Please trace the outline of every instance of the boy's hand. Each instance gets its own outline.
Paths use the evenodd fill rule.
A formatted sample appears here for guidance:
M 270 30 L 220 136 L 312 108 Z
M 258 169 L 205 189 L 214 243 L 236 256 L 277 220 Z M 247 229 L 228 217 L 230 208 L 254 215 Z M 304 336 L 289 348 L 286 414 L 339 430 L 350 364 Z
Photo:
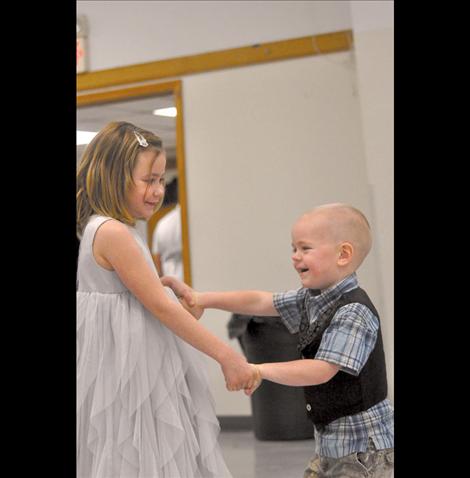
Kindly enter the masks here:
M 179 299 L 183 299 L 189 308 L 196 306 L 196 294 L 194 290 L 189 286 L 183 282 L 179 280 L 173 276 L 164 276 L 160 278 L 163 285 L 171 288 L 175 294 Z
M 182 306 L 198 320 L 200 319 L 200 318 L 203 314 L 205 309 L 203 307 L 196 305 L 192 307 L 191 307 L 187 304 L 186 300 L 180 297 L 179 300 Z
M 163 276 L 161 279 L 162 284 L 165 286 L 170 287 L 178 298 L 182 306 L 197 319 L 201 317 L 204 311 L 204 308 L 196 304 L 196 294 L 193 289 L 183 282 L 172 276 Z
M 253 383 L 250 388 L 246 388 L 245 387 L 244 392 L 247 396 L 251 396 L 254 392 L 260 385 L 262 382 L 262 377 L 260 369 L 258 365 L 254 364 L 250 364 L 253 369 L 254 378 L 253 379 Z

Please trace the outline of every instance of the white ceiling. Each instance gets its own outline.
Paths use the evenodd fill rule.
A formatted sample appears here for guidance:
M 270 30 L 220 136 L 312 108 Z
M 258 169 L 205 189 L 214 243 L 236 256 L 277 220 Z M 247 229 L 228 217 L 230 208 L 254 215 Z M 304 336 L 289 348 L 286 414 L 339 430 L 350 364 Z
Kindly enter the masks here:
M 152 114 L 153 109 L 164 108 L 174 106 L 173 94 L 170 95 L 149 97 L 115 102 L 96 105 L 84 106 L 77 108 L 77 130 L 88 131 L 98 131 L 108 123 L 112 121 L 126 121 L 153 132 L 161 138 L 167 154 L 167 168 L 171 168 L 175 164 L 176 128 L 176 118 L 156 116 Z M 86 145 L 77 147 L 77 161 L 78 161 Z

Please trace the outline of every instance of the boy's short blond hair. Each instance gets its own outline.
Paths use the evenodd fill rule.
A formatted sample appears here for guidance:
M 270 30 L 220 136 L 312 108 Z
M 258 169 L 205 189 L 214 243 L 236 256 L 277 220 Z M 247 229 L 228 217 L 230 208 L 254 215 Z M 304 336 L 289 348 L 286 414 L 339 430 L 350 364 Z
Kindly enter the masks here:
M 355 268 L 359 267 L 369 252 L 372 246 L 372 237 L 370 225 L 365 215 L 358 209 L 350 205 L 342 203 L 331 203 L 316 207 L 307 213 L 310 216 L 322 215 L 325 218 L 329 233 L 335 242 L 348 242 L 352 244 L 354 249 L 354 262 Z

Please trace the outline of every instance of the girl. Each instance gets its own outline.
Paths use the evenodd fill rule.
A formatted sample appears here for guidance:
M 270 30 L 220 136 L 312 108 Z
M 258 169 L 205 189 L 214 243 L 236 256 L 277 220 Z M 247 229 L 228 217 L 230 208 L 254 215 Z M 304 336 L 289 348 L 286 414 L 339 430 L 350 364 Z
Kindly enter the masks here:
M 160 477 L 164 478 L 231 477 L 216 441 L 219 429 L 204 367 L 204 358 L 197 349 L 220 363 L 229 390 L 251 388 L 254 383 L 253 370 L 243 357 L 204 328 L 178 301 L 170 289 L 164 288 L 157 274 L 149 249 L 134 227 L 136 219 L 149 219 L 163 202 L 166 159 L 160 138 L 152 133 L 125 122 L 112 122 L 99 132 L 85 150 L 77 174 L 77 232 L 81 239 L 78 262 L 77 293 L 77 473 L 78 478 Z

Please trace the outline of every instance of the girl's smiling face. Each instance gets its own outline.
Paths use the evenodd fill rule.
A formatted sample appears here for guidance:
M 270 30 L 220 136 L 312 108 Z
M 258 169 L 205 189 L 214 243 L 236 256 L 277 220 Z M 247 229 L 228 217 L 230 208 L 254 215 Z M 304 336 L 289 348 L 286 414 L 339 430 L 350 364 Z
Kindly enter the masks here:
M 149 149 L 139 153 L 136 164 L 132 176 L 134 184 L 131 185 L 126 195 L 127 207 L 134 218 L 147 220 L 152 216 L 163 200 L 165 189 L 165 180 L 166 156 L 164 151 L 158 152 L 153 149 Z

